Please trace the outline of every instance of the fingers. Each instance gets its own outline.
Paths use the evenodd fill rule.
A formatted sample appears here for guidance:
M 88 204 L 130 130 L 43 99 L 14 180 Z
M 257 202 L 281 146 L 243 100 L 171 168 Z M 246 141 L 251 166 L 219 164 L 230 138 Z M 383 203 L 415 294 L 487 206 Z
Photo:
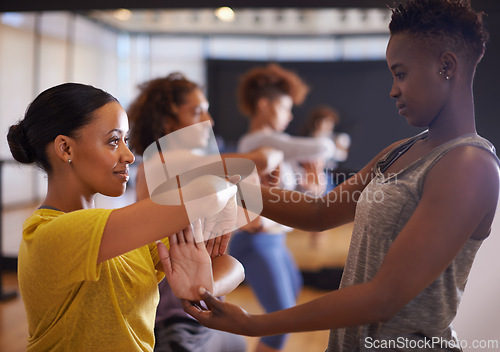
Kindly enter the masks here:
M 183 231 L 182 230 L 184 239 L 183 239 L 185 243 L 193 243 L 194 241 L 193 227 L 192 225 L 188 225 Z
M 218 255 L 219 255 L 220 251 L 221 237 L 223 236 L 217 236 L 214 240 L 214 246 L 213 253 L 212 253 L 214 257 Z
M 157 241 L 157 246 L 158 252 L 160 259 L 167 258 L 169 257 L 169 254 L 168 249 L 167 249 L 165 244 L 161 241 Z
M 196 220 L 194 223 L 188 226 L 174 235 L 170 236 L 170 243 L 173 244 L 194 243 L 203 242 L 203 235 L 201 231 L 201 225 L 200 220 Z
M 211 320 L 217 316 L 222 312 L 224 307 L 224 303 L 220 301 L 216 298 L 209 292 L 202 287 L 199 288 L 199 293 L 202 299 L 206 303 L 207 309 L 201 306 L 200 302 L 193 302 L 185 300 L 182 300 L 182 304 L 184 311 L 200 322 L 202 324 L 206 326 L 210 326 Z
M 231 236 L 231 233 L 228 233 L 221 236 L 220 235 L 221 241 L 219 249 L 219 255 L 223 255 L 226 251 L 228 247 Z
M 214 257 L 213 253 L 215 244 L 215 239 L 211 239 L 206 242 L 206 249 L 209 254 L 212 258 Z
M 186 229 L 182 230 L 177 233 L 178 244 L 181 244 L 186 243 L 185 235 L 185 231 Z
M 195 243 L 200 243 L 204 241 L 203 234 L 202 226 L 200 218 L 193 223 L 193 227 L 194 237 Z
M 170 258 L 170 254 L 164 243 L 160 241 L 157 242 L 157 247 L 160 260 L 163 266 L 165 274 L 167 275 L 171 273 L 172 271 L 172 266 Z
M 218 236 L 207 241 L 206 242 L 206 249 L 207 251 L 210 255 L 212 259 L 220 255 L 222 255 L 226 252 L 229 242 L 231 234 L 229 233 L 219 236 Z
M 188 309 L 189 311 L 198 312 L 207 311 L 207 310 L 201 303 L 201 301 L 191 301 L 183 299 L 181 299 L 182 306 L 183 308 L 187 313 Z
M 200 302 L 194 302 L 186 300 L 181 300 L 182 302 L 182 306 L 185 312 L 192 316 L 194 318 L 198 320 L 201 318 L 201 314 L 204 310 L 199 303 Z
M 213 310 L 221 306 L 223 303 L 213 296 L 209 291 L 202 287 L 200 287 L 198 291 L 202 299 L 206 304 L 209 310 Z
M 179 240 L 178 242 L 178 233 L 174 234 L 169 237 L 169 241 L 171 245 L 173 245 L 178 244 Z

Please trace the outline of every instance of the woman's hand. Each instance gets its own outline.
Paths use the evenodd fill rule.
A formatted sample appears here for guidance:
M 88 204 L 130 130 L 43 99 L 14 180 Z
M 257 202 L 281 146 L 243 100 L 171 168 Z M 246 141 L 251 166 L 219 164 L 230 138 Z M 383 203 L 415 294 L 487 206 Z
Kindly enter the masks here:
M 304 172 L 304 177 L 300 181 L 300 185 L 304 190 L 308 192 L 313 196 L 318 197 L 325 192 L 327 183 L 326 176 L 324 171 L 325 165 L 325 161 L 319 159 L 315 161 L 303 162 L 301 164 L 303 168 Z
M 169 237 L 170 243 L 170 251 L 161 241 L 157 245 L 160 259 L 164 269 L 166 277 L 175 295 L 181 299 L 194 300 L 198 300 L 201 298 L 198 290 L 199 286 L 208 287 L 213 291 L 213 278 L 211 260 L 210 256 L 205 247 L 200 221 L 198 219 L 193 225 L 188 227 L 176 234 Z
M 182 192 L 183 201 L 190 220 L 193 221 L 200 218 L 208 218 L 212 217 L 224 209 L 229 201 L 233 201 L 238 189 L 236 185 L 230 181 L 214 175 L 205 175 L 195 178 L 186 185 L 181 188 Z
M 202 307 L 198 302 L 183 300 L 183 307 L 185 311 L 197 320 L 203 325 L 212 328 L 238 334 L 252 336 L 256 336 L 253 331 L 252 316 L 240 307 L 230 303 L 220 301 L 204 288 L 200 287 L 198 293 L 206 304 L 207 308 Z
M 264 174 L 268 174 L 277 168 L 281 164 L 284 159 L 284 155 L 283 151 L 268 147 L 261 147 L 254 150 L 248 154 L 250 159 L 254 162 L 257 168 L 258 173 L 262 175 Z
M 225 254 L 226 251 L 230 240 L 231 234 L 232 233 L 227 233 L 223 235 L 213 238 L 205 242 L 207 251 L 211 257 L 212 259 L 221 255 Z
M 202 219 L 203 229 L 203 236 L 205 241 L 207 241 L 207 249 L 213 258 L 214 257 L 225 252 L 229 239 L 229 234 L 236 229 L 238 211 L 237 207 L 236 196 L 230 199 L 223 210 L 217 214 L 209 218 Z

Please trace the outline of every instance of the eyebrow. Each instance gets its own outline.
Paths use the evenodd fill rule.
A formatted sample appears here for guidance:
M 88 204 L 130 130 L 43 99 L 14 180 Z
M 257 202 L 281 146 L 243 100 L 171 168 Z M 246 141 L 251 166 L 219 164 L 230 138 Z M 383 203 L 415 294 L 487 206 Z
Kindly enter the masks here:
M 106 135 L 113 134 L 111 133 L 116 132 L 120 134 L 123 134 L 123 131 L 117 128 L 113 129 L 106 133 L 108 134 Z M 124 134 L 128 134 L 128 130 L 127 132 Z
M 399 63 L 395 63 L 397 64 L 393 64 L 390 68 L 391 71 L 403 65 Z

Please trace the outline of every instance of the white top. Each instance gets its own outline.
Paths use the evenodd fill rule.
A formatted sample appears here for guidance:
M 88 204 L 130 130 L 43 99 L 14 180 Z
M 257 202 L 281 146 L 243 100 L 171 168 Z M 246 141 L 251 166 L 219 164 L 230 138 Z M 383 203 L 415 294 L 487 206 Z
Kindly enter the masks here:
M 260 131 L 243 135 L 238 144 L 238 152 L 243 153 L 247 153 L 261 147 L 270 147 L 284 152 L 284 160 L 280 165 L 280 183 L 279 187 L 292 190 L 296 188 L 298 176 L 294 171 L 298 169 L 297 167 L 298 163 L 314 161 L 321 158 L 330 158 L 335 152 L 335 145 L 331 138 L 323 137 L 297 137 L 284 133 L 268 131 Z M 287 232 L 292 229 L 276 223 L 263 217 L 263 225 L 267 232 L 285 231 Z

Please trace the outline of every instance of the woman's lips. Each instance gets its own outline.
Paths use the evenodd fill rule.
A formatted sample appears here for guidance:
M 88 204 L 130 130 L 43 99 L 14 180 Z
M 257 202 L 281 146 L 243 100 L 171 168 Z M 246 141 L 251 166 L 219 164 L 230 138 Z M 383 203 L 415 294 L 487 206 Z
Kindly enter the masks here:
M 126 182 L 129 180 L 129 174 L 128 170 L 121 170 L 123 171 L 118 171 L 114 172 L 114 174 L 122 179 Z
M 404 114 L 406 110 L 406 105 L 402 104 L 396 104 L 397 109 L 398 107 L 398 112 L 400 115 L 404 115 Z

